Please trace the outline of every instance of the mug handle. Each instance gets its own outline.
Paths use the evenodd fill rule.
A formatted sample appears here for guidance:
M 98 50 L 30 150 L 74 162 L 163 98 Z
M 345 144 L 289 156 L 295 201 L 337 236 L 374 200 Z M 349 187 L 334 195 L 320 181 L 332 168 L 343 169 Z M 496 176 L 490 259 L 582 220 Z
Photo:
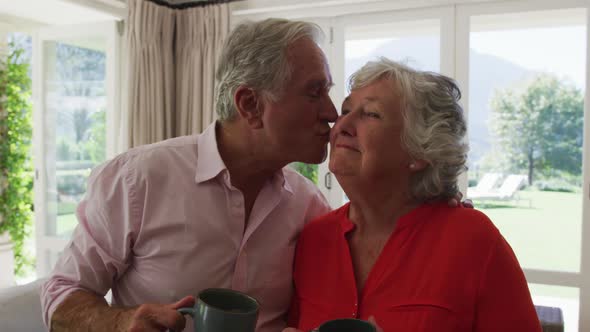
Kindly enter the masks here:
M 177 309 L 178 312 L 184 315 L 189 315 L 194 319 L 196 312 L 194 308 L 190 307 L 185 307 L 187 308 L 181 308 Z M 168 330 L 168 332 L 176 332 L 173 330 Z
M 181 308 L 177 309 L 178 312 L 184 315 L 189 315 L 193 318 L 195 317 L 196 313 L 195 309 L 191 307 L 187 307 L 185 308 Z

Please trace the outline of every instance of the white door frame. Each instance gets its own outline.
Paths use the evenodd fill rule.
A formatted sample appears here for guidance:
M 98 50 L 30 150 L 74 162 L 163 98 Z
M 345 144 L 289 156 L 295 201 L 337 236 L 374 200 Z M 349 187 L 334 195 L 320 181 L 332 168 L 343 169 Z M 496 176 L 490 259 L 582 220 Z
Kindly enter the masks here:
M 33 120 L 33 151 L 35 171 L 34 191 L 35 213 L 35 227 L 37 267 L 37 277 L 42 277 L 49 273 L 52 267 L 48 263 L 47 253 L 59 251 L 66 246 L 69 240 L 53 236 L 47 236 L 46 217 L 48 212 L 46 203 L 47 199 L 46 187 L 47 183 L 47 176 L 45 172 L 46 159 L 44 145 L 46 131 L 45 122 L 45 93 L 44 89 L 45 75 L 44 71 L 45 61 L 45 51 L 43 45 L 45 41 L 59 40 L 92 36 L 104 37 L 107 43 L 106 52 L 106 92 L 107 98 L 106 131 L 106 153 L 108 159 L 114 155 L 116 144 L 114 140 L 117 126 L 118 107 L 120 99 L 120 70 L 119 66 L 121 41 L 115 21 L 68 26 L 42 27 L 33 34 Z

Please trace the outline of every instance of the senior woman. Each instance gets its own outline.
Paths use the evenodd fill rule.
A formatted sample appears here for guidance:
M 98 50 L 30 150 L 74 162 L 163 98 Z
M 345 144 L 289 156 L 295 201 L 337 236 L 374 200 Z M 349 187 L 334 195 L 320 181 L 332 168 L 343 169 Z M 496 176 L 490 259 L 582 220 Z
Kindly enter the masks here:
M 401 64 L 382 58 L 363 67 L 350 78 L 351 92 L 342 105 L 342 114 L 332 129 L 329 167 L 350 199 L 350 203 L 308 224 L 299 238 L 294 269 L 295 291 L 288 324 L 306 332 L 331 319 L 348 318 L 374 319 L 385 332 L 505 331 L 534 332 L 541 330 L 524 275 L 514 254 L 507 242 L 484 214 L 474 209 L 449 207 L 446 201 L 458 194 L 457 178 L 465 169 L 467 147 L 464 143 L 466 124 L 459 101 L 460 91 L 452 79 L 433 73 L 416 71 Z

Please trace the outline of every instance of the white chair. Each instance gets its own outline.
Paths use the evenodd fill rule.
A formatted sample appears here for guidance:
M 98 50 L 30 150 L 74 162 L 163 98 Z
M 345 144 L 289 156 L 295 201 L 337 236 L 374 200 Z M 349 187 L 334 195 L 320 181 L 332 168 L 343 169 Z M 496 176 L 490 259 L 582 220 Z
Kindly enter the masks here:
M 527 177 L 526 175 L 521 175 L 511 174 L 505 179 L 500 187 L 496 190 L 492 190 L 486 193 L 472 193 L 468 195 L 468 198 L 475 200 L 483 201 L 488 200 L 504 201 L 515 200 L 519 200 L 518 192 L 522 185 L 526 183 Z M 530 200 L 529 203 L 530 206 Z
M 474 195 L 475 196 L 480 196 L 492 192 L 499 181 L 503 175 L 500 173 L 485 173 L 478 182 L 476 186 L 467 188 L 467 197 L 470 198 Z

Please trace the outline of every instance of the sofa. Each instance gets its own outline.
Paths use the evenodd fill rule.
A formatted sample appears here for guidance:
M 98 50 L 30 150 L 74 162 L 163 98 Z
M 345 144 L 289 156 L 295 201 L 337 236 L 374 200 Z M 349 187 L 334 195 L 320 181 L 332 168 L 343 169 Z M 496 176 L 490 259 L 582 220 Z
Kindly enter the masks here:
M 36 332 L 47 331 L 42 320 L 40 300 L 40 287 L 44 280 L 43 278 L 27 284 L 8 288 L 0 289 L 0 331 L 5 332 Z

